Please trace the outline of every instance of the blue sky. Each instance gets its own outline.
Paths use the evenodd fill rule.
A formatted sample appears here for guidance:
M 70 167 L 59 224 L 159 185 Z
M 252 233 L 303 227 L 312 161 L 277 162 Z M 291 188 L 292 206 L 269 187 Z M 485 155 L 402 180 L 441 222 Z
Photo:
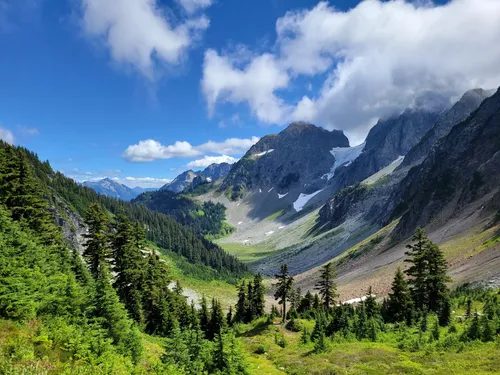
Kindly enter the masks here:
M 380 117 L 410 106 L 415 97 L 430 90 L 443 92 L 452 99 L 474 86 L 496 87 L 500 83 L 497 63 L 500 59 L 499 47 L 484 48 L 500 35 L 498 1 L 475 0 L 475 13 L 466 17 L 473 4 L 472 0 L 456 0 L 446 5 L 421 1 L 413 3 L 345 0 L 326 3 L 302 0 L 188 0 L 166 1 L 141 0 L 0 0 L 0 138 L 32 149 L 58 169 L 79 180 L 110 176 L 129 185 L 158 186 L 190 166 L 200 168 L 211 161 L 235 160 L 261 136 L 279 131 L 291 121 L 304 119 L 325 127 L 343 129 L 355 145 L 361 142 L 369 129 Z M 456 21 L 467 33 L 456 30 Z

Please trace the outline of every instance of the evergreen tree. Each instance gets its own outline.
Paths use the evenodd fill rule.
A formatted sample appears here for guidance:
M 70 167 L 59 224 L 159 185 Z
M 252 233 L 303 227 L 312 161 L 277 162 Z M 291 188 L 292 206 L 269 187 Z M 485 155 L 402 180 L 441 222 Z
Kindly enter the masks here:
M 238 300 L 235 307 L 235 321 L 238 322 L 244 322 L 246 318 L 247 314 L 248 301 L 247 298 L 247 290 L 246 283 L 243 281 L 238 287 Z
M 470 324 L 468 328 L 466 333 L 469 340 L 479 340 L 481 337 L 481 331 L 479 321 L 479 317 L 477 313 L 478 312 L 475 312 Z
M 309 292 L 308 290 L 303 299 L 301 299 L 298 309 L 299 314 L 300 313 L 304 313 L 311 310 L 313 306 L 314 301 L 314 297 L 310 291 Z
M 226 316 L 226 321 L 228 326 L 232 326 L 233 322 L 233 317 L 232 306 L 229 306 L 229 310 Z
M 286 303 L 290 296 L 290 293 L 292 289 L 294 279 L 289 275 L 288 270 L 288 266 L 285 264 L 283 264 L 280 269 L 280 273 L 274 276 L 279 280 L 276 285 L 275 300 L 278 300 L 278 303 L 282 305 L 282 320 L 285 321 L 286 319 Z
M 208 324 L 208 332 L 207 339 L 212 340 L 221 333 L 225 326 L 225 319 L 220 302 L 213 298 L 212 301 L 210 320 Z
M 409 288 L 403 273 L 399 267 L 396 272 L 387 304 L 388 313 L 391 321 L 394 322 L 401 322 L 406 321 L 410 324 L 412 312 L 412 305 L 413 305 Z
M 442 305 L 442 307 L 438 314 L 439 324 L 444 327 L 449 325 L 451 321 L 451 303 L 449 297 L 447 297 L 444 301 Z
M 370 286 L 367 293 L 366 298 L 364 302 L 365 310 L 367 318 L 369 319 L 377 317 L 379 313 L 379 307 L 376 301 L 375 297 L 372 292 L 372 287 Z
M 406 254 L 410 259 L 404 261 L 411 263 L 411 265 L 405 272 L 410 278 L 409 283 L 412 297 L 416 308 L 420 310 L 427 308 L 426 304 L 427 300 L 427 279 L 429 270 L 428 269 L 425 254 L 430 244 L 430 242 L 422 229 L 418 228 L 412 238 L 414 244 L 406 245 L 409 250 Z
M 249 282 L 247 286 L 247 306 L 245 314 L 245 322 L 248 323 L 254 320 L 255 316 L 256 316 L 255 312 L 254 299 L 253 286 L 251 282 Z
M 146 264 L 139 246 L 143 239 L 137 239 L 138 234 L 135 230 L 136 226 L 131 224 L 127 217 L 120 215 L 117 219 L 114 229 L 115 233 L 112 237 L 112 246 L 114 262 L 114 270 L 116 277 L 114 284 L 118 295 L 128 311 L 133 320 L 141 326 L 144 322 L 144 317 L 142 303 L 142 288 L 144 281 L 144 271 Z
M 336 296 L 337 296 L 336 289 L 336 285 L 334 281 L 334 268 L 333 263 L 330 262 L 323 266 L 320 272 L 320 278 L 316 285 L 316 289 L 318 290 L 325 308 L 328 312 L 333 303 Z
M 427 290 L 428 300 L 427 304 L 429 311 L 439 313 L 448 297 L 449 291 L 446 283 L 450 282 L 451 278 L 447 274 L 447 264 L 444 258 L 443 252 L 441 250 L 437 245 L 431 244 L 426 253 L 428 267 Z
M 209 315 L 207 301 L 205 297 L 206 296 L 203 296 L 201 301 L 199 313 L 199 318 L 201 332 L 202 330 L 207 338 L 208 335 L 208 331 L 210 318 Z
M 254 311 L 256 317 L 260 317 L 264 316 L 265 312 L 265 288 L 263 284 L 263 279 L 261 274 L 257 273 L 254 277 L 253 284 L 253 298 L 252 303 Z
M 82 236 L 87 239 L 83 255 L 89 265 L 89 269 L 94 278 L 97 279 L 100 266 L 102 265 L 106 265 L 111 254 L 108 244 L 108 220 L 100 205 L 96 203 L 90 206 L 86 216 L 85 221 L 88 227 L 88 233 Z

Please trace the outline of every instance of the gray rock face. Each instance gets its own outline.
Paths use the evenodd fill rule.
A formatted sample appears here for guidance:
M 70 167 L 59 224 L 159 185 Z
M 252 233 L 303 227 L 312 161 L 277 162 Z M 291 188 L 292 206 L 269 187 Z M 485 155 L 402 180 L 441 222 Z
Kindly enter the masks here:
M 96 192 L 107 196 L 129 201 L 135 198 L 139 194 L 132 189 L 109 178 L 104 179 L 96 182 L 91 182 L 87 181 L 83 183 L 84 186 L 92 188 Z
M 223 163 L 217 164 L 215 163 L 210 165 L 202 171 L 194 172 L 192 169 L 184 172 L 178 176 L 171 182 L 163 186 L 160 190 L 169 190 L 178 193 L 182 192 L 188 188 L 192 188 L 193 189 L 203 183 L 208 182 L 207 180 L 213 181 L 225 177 L 231 169 L 231 165 L 227 163 Z
M 360 156 L 349 165 L 344 167 L 340 167 L 336 170 L 335 175 L 331 182 L 335 186 L 335 190 L 339 190 L 347 186 L 353 185 L 358 183 L 387 166 L 400 157 L 405 155 L 414 146 L 415 146 L 433 125 L 439 117 L 440 112 L 430 112 L 425 109 L 408 109 L 400 115 L 391 117 L 385 120 L 380 120 L 370 131 L 367 137 L 365 146 Z
M 160 190 L 167 190 L 172 191 L 177 193 L 181 192 L 190 185 L 197 176 L 197 175 L 198 174 L 191 170 L 188 170 L 177 176 L 172 182 L 168 183 L 161 188 Z
M 343 132 L 335 130 L 331 131 L 303 122 L 292 123 L 292 124 L 278 134 L 265 136 L 248 151 L 242 159 L 235 164 L 221 186 L 221 190 L 226 191 L 231 199 L 237 199 L 243 196 L 247 191 L 266 186 L 273 186 L 279 192 L 285 193 L 292 187 L 302 185 L 315 185 L 316 190 L 327 182 L 321 177 L 328 173 L 336 160 L 330 151 L 336 147 L 349 147 L 349 143 Z
M 403 162 L 399 168 L 410 167 L 421 163 L 427 155 L 436 141 L 447 134 L 455 124 L 467 118 L 472 112 L 476 110 L 485 99 L 493 94 L 493 92 L 480 89 L 475 89 L 467 92 L 461 98 L 452 108 L 439 118 L 435 125 L 431 128 L 418 144 L 415 145 L 407 154 Z
M 209 178 L 213 181 L 222 177 L 224 177 L 228 175 L 231 169 L 231 164 L 226 163 L 222 163 L 218 164 L 215 163 L 210 165 L 205 169 L 200 174 L 206 178 Z
M 392 218 L 402 216 L 395 230 L 395 235 L 400 238 L 408 237 L 418 226 L 423 226 L 435 219 L 446 220 L 461 208 L 471 202 L 492 194 L 491 199 L 498 199 L 499 194 L 493 195 L 500 187 L 500 89 L 490 98 L 484 100 L 479 109 L 464 121 L 453 127 L 445 137 L 441 138 L 425 159 L 419 166 L 412 168 L 404 179 L 391 199 L 395 207 L 392 211 Z

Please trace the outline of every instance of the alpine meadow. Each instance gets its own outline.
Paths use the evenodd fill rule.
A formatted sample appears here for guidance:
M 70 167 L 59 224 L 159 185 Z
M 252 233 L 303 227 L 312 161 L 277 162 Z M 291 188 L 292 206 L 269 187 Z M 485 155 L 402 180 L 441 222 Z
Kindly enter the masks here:
M 0 375 L 146 375 L 379 375 L 485 375 L 500 374 L 500 24 L 500 0 L 292 0 L 288 1 L 168 0 L 0 0 L 0 233 Z

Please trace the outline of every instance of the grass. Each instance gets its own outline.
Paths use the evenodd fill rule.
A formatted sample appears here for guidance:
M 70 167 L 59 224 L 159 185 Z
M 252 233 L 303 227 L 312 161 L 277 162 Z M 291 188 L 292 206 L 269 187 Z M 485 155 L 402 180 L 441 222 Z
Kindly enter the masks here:
M 247 353 L 248 369 L 250 374 L 260 375 L 269 374 L 289 374 L 300 375 L 339 374 L 352 375 L 371 374 L 375 375 L 390 374 L 430 374 L 439 375 L 500 374 L 500 343 L 475 343 L 467 344 L 461 350 L 408 352 L 398 348 L 396 341 L 380 342 L 357 341 L 353 342 L 336 342 L 329 340 L 327 352 L 315 354 L 313 343 L 304 344 L 300 343 L 300 333 L 294 333 L 286 330 L 276 322 L 258 330 L 259 334 L 253 335 L 247 333 L 255 330 L 257 326 L 263 324 L 264 320 L 260 320 L 248 325 L 240 327 L 240 337 Z M 285 348 L 278 346 L 275 342 L 274 338 L 276 334 L 283 335 L 287 343 Z M 258 355 L 260 346 L 265 348 L 265 353 Z
M 271 221 L 273 221 L 280 217 L 285 213 L 285 209 L 282 209 L 277 211 L 268 217 L 267 216 L 266 220 Z
M 260 260 L 276 252 L 262 243 L 256 244 L 227 243 L 220 243 L 219 245 L 228 253 L 237 256 L 241 261 L 246 263 Z

